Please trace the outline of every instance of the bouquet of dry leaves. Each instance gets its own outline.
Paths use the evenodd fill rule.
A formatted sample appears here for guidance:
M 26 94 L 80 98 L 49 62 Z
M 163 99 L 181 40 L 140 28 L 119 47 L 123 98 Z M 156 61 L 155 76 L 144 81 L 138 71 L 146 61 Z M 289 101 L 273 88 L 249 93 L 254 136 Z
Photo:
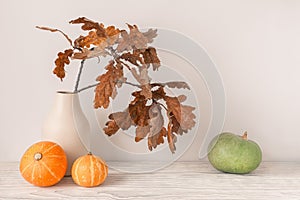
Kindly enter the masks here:
M 53 73 L 62 80 L 65 76 L 65 65 L 70 64 L 70 58 L 76 60 L 81 60 L 81 63 L 75 86 L 74 92 L 78 92 L 95 86 L 94 108 L 108 108 L 111 99 L 115 98 L 117 94 L 117 88 L 121 88 L 123 84 L 133 85 L 135 89 L 132 94 L 132 100 L 127 107 L 123 111 L 112 113 L 108 116 L 109 119 L 103 129 L 106 135 L 111 136 L 117 133 L 119 129 L 127 130 L 132 126 L 136 127 L 136 132 L 135 141 L 138 142 L 145 138 L 148 138 L 148 148 L 151 150 L 164 142 L 165 138 L 167 139 L 171 153 L 175 152 L 176 135 L 181 135 L 187 132 L 194 127 L 195 123 L 194 107 L 182 104 L 187 98 L 185 95 L 171 96 L 167 94 L 165 87 L 183 89 L 190 89 L 187 83 L 176 81 L 160 83 L 161 82 L 151 82 L 148 72 L 149 70 L 158 71 L 160 67 L 160 61 L 157 55 L 157 51 L 154 47 L 148 46 L 157 35 L 157 30 L 150 29 L 145 32 L 140 32 L 137 26 L 127 24 L 129 31 L 125 30 L 121 30 L 113 26 L 106 27 L 101 23 L 92 21 L 83 17 L 68 22 L 71 24 L 82 24 L 81 29 L 89 33 L 84 36 L 80 35 L 74 42 L 65 33 L 58 29 L 37 26 L 37 28 L 53 32 L 61 32 L 70 44 L 70 48 L 58 53 L 58 56 L 55 61 L 55 66 Z M 77 89 L 85 59 L 94 58 L 105 57 L 110 55 L 111 59 L 105 68 L 106 72 L 100 75 L 96 79 L 97 83 L 80 89 Z M 137 83 L 128 82 L 124 74 L 124 70 L 128 70 Z M 167 121 L 165 122 L 162 112 L 163 110 L 166 114 Z

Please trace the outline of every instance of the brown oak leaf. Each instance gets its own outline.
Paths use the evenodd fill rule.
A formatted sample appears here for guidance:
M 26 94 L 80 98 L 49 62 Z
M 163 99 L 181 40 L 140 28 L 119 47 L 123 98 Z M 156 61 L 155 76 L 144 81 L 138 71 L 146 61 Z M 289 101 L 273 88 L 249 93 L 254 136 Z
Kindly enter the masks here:
M 130 38 L 128 32 L 125 30 L 121 30 L 120 33 L 121 38 L 119 38 L 117 44 L 118 42 L 117 50 L 116 48 L 117 52 L 122 52 L 126 50 L 128 51 L 132 50 L 132 48 L 130 44 Z
M 105 30 L 105 31 L 107 38 L 107 42 L 109 45 L 113 45 L 114 44 L 118 41 L 120 33 L 120 30 L 116 28 L 114 27 L 116 26 L 108 26 Z
M 105 123 L 106 127 L 103 128 L 105 134 L 109 136 L 111 136 L 116 133 L 119 129 L 119 127 L 116 122 L 117 121 L 112 120 Z
M 120 31 L 113 26 L 110 26 L 103 30 L 105 30 L 105 35 L 100 37 L 95 30 L 91 31 L 90 31 L 87 36 L 81 36 L 77 38 L 74 42 L 75 47 L 80 48 L 85 48 L 83 47 L 90 48 L 90 45 L 98 46 L 107 47 L 110 45 L 112 45 L 118 40 Z
M 164 87 L 160 85 L 159 84 L 159 88 L 153 91 L 152 92 L 152 98 L 156 100 L 158 100 L 163 99 L 166 95 L 165 90 L 164 92 Z
M 185 95 L 179 95 L 177 98 L 180 103 L 184 102 L 187 98 Z
M 127 52 L 121 55 L 121 58 L 124 59 L 137 66 L 140 66 L 144 64 L 148 67 L 152 64 L 153 68 L 154 71 L 158 69 L 160 65 L 160 61 L 157 55 L 156 50 L 156 49 L 152 47 L 148 47 L 147 49 L 134 49 L 131 54 L 131 52 Z
M 114 66 L 114 62 L 110 62 L 106 67 L 107 72 L 104 74 L 98 77 L 96 80 L 100 82 L 96 87 L 95 90 L 94 108 L 101 108 L 99 107 L 107 108 L 109 105 L 110 101 L 110 97 L 114 98 L 116 94 L 116 87 L 119 82 L 124 80 L 123 73 L 123 69 L 122 65 L 118 65 Z
M 173 153 L 175 153 L 176 149 L 175 142 L 176 144 L 177 138 L 175 134 L 173 134 L 172 129 L 172 123 L 170 120 L 168 124 L 167 134 L 167 138 L 169 146 L 170 151 Z
M 150 84 L 145 84 L 147 85 L 142 85 L 141 88 L 142 89 L 141 92 L 142 95 L 146 97 L 144 98 L 151 99 L 152 97 L 151 87 Z
M 160 66 L 160 61 L 157 55 L 156 49 L 152 47 L 149 47 L 143 51 L 142 54 L 144 60 L 144 64 L 145 62 L 148 68 L 152 63 L 153 71 L 159 70 L 158 69 Z
M 172 81 L 174 82 L 169 82 L 162 84 L 168 86 L 170 88 L 186 89 L 190 90 L 190 89 L 189 85 L 185 82 L 177 81 Z
M 91 58 L 96 57 L 102 56 L 105 57 L 109 54 L 105 49 L 105 45 L 104 47 L 102 46 L 98 46 L 91 49 L 83 48 L 81 48 L 83 49 L 79 52 L 74 53 L 72 57 L 74 59 L 78 59 L 82 60 Z
M 150 108 L 149 111 L 149 124 L 150 128 L 149 133 L 149 137 L 151 137 L 159 133 L 163 127 L 164 125 L 164 120 L 163 116 L 161 112 L 161 106 L 159 104 L 155 103 L 153 103 Z
M 178 99 L 177 97 L 173 97 L 165 96 L 164 99 L 166 101 L 167 107 L 169 112 L 173 114 L 175 118 L 180 125 L 180 128 L 185 131 L 187 131 L 194 127 L 195 123 L 195 114 L 193 113 L 194 107 L 186 105 L 182 105 Z
M 187 130 L 183 130 L 180 125 L 180 124 L 177 120 L 175 116 L 174 117 L 173 113 L 170 113 L 170 118 L 169 116 L 171 123 L 171 130 L 172 132 L 177 134 L 179 135 L 183 135 L 183 133 L 187 133 Z
M 139 68 L 139 73 L 137 72 L 135 68 L 131 68 L 131 72 L 134 77 L 139 83 L 141 86 L 141 95 L 143 95 L 146 99 L 150 99 L 152 98 L 152 94 L 150 82 L 151 80 L 148 74 L 148 71 L 146 67 L 144 66 L 143 66 Z
M 119 57 L 137 66 L 141 66 L 144 62 L 142 58 L 140 56 L 140 52 L 135 50 L 134 49 L 133 53 L 129 52 L 124 53 Z
M 118 112 L 110 114 L 109 117 L 110 121 L 106 122 L 106 127 L 104 128 L 103 129 L 106 135 L 110 136 L 116 133 L 119 129 L 120 128 L 123 130 L 127 130 L 131 127 L 130 126 L 134 125 L 134 122 L 132 121 L 128 111 L 128 109 L 126 109 L 126 110 L 122 112 Z
M 90 48 L 91 45 L 98 46 L 104 42 L 106 41 L 106 37 L 99 37 L 96 32 L 97 31 L 90 31 L 87 36 L 81 36 L 74 41 L 75 46 L 78 47 L 83 48 L 85 47 Z M 104 43 L 105 47 L 109 45 L 105 44 Z
M 147 137 L 148 134 L 150 129 L 150 126 L 146 125 L 148 126 L 137 126 L 136 129 L 136 134 L 135 141 L 138 142 Z
M 68 23 L 73 24 L 84 24 L 81 26 L 82 30 L 90 30 L 95 29 L 98 36 L 99 37 L 106 37 L 105 29 L 103 24 L 102 23 L 100 24 L 84 17 L 80 17 L 74 20 L 72 20 Z
M 53 73 L 62 80 L 65 76 L 65 72 L 64 67 L 66 63 L 67 66 L 70 62 L 69 57 L 71 57 L 73 53 L 73 51 L 72 49 L 68 49 L 63 52 L 59 52 L 58 54 L 58 58 L 55 61 L 55 63 L 56 67 L 54 68 Z
M 129 34 L 126 30 L 122 30 L 121 33 L 121 37 L 118 42 L 119 43 L 117 49 L 118 52 L 122 52 L 125 50 L 129 51 L 133 49 L 144 49 L 146 48 L 148 43 L 152 42 L 153 39 L 156 35 L 152 29 L 147 31 L 146 33 L 141 33 L 136 25 L 133 25 L 127 24 L 128 28 L 130 29 Z
M 123 130 L 128 130 L 133 124 L 134 126 L 134 123 L 131 118 L 129 113 L 128 109 L 124 110 L 126 111 L 113 113 L 109 115 L 109 119 L 113 120 L 117 123 L 118 127 L 119 127 Z
M 73 57 L 75 59 L 86 59 L 94 57 L 98 57 L 102 56 L 104 57 L 109 54 L 107 50 L 105 49 L 107 48 L 115 43 L 119 37 L 119 29 L 117 29 L 113 26 L 110 26 L 105 29 L 105 37 L 99 37 L 96 31 L 90 31 L 88 35 L 86 36 L 81 36 L 74 41 L 74 43 L 75 47 L 79 48 L 80 52 L 75 53 Z M 89 48 L 92 46 L 93 44 L 93 48 Z
M 154 149 L 158 145 L 162 143 L 163 143 L 163 138 L 161 138 L 167 134 L 162 130 L 166 129 L 162 126 L 164 125 L 164 121 L 163 117 L 161 113 L 161 108 L 159 104 L 155 103 L 154 103 L 150 106 L 149 110 L 149 114 L 148 125 L 144 126 L 138 126 L 136 129 L 136 134 L 135 141 L 138 142 L 148 136 L 148 147 L 151 151 L 153 146 Z
M 131 102 L 128 107 L 128 110 L 130 114 L 131 118 L 136 125 L 139 126 L 143 127 L 148 125 L 149 123 L 149 112 L 150 106 L 146 106 L 147 102 L 146 98 L 142 95 L 141 96 L 141 92 L 136 92 L 132 95 L 135 96 L 135 99 L 131 101 Z
M 73 57 L 75 59 L 86 59 L 94 57 L 104 56 L 108 55 L 108 52 L 104 49 L 115 44 L 117 41 L 119 37 L 120 30 L 116 28 L 114 27 L 116 26 L 108 26 L 106 29 L 102 23 L 100 24 L 83 17 L 82 17 L 75 20 L 70 21 L 71 24 L 83 24 L 81 28 L 84 30 L 91 30 L 88 34 L 87 36 L 81 36 L 77 38 L 74 42 L 74 46 L 79 49 L 80 49 L 80 52 L 75 53 Z M 90 49 L 91 45 L 94 47 Z
M 157 36 L 157 29 L 148 29 L 148 31 L 143 33 L 143 34 L 147 39 L 148 43 L 152 43 L 154 38 Z
M 148 149 L 151 151 L 157 147 L 159 145 L 164 143 L 164 137 L 168 136 L 167 135 L 167 131 L 165 127 L 162 127 L 161 131 L 159 133 L 152 136 L 148 136 Z

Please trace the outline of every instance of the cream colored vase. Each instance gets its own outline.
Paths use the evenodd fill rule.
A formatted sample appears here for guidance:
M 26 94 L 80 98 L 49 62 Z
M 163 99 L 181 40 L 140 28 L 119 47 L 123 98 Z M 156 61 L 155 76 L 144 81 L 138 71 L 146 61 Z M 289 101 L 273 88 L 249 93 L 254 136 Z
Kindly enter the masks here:
M 57 92 L 54 104 L 44 123 L 42 131 L 42 140 L 46 140 L 55 142 L 59 144 L 64 150 L 67 156 L 68 162 L 68 168 L 65 176 L 71 175 L 71 168 L 74 161 L 79 157 L 88 153 L 88 138 L 90 134 L 90 127 L 89 123 L 82 110 L 79 100 L 78 93 L 64 92 Z

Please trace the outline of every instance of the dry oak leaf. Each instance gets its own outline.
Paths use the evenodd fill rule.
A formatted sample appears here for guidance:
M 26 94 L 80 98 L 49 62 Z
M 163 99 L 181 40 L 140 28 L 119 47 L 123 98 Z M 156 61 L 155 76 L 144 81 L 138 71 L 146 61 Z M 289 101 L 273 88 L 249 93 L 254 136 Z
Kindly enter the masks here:
M 78 47 L 83 48 L 85 47 L 90 48 L 90 45 L 98 46 L 102 43 L 106 41 L 106 37 L 99 37 L 96 32 L 97 31 L 90 31 L 87 36 L 81 36 L 74 41 L 75 46 Z M 107 44 L 104 45 L 107 46 Z
M 113 135 L 114 134 L 119 130 L 119 127 L 116 122 L 117 121 L 111 120 L 105 123 L 106 127 L 103 128 L 105 134 L 109 136 Z
M 141 56 L 140 58 L 140 52 L 136 50 L 134 50 L 133 53 L 129 52 L 124 53 L 119 57 L 137 66 L 141 66 L 144 62 L 142 58 Z
M 81 51 L 74 54 L 73 58 L 76 59 L 86 59 L 95 57 L 104 56 L 104 57 L 109 54 L 107 50 L 105 49 L 112 45 L 118 40 L 119 36 L 119 29 L 115 29 L 115 27 L 114 26 L 110 26 L 105 29 L 105 37 L 99 37 L 95 31 L 90 31 L 88 35 L 86 36 L 81 36 L 74 41 L 74 43 L 75 47 L 79 48 Z M 94 48 L 89 48 L 91 47 L 92 44 Z
M 144 61 L 144 62 L 147 66 L 148 68 L 152 63 L 153 71 L 159 70 L 158 69 L 160 66 L 160 61 L 157 55 L 156 49 L 152 47 L 149 47 L 142 52 L 142 53 Z
M 82 30 L 90 30 L 95 29 L 98 36 L 99 37 L 106 37 L 105 29 L 103 24 L 102 23 L 100 24 L 84 17 L 80 17 L 74 20 L 72 20 L 68 23 L 73 24 L 84 24 L 81 26 Z
M 70 62 L 69 57 L 71 57 L 73 53 L 73 51 L 72 49 L 68 49 L 63 52 L 59 52 L 58 54 L 58 58 L 55 61 L 55 63 L 56 67 L 54 68 L 53 73 L 62 80 L 65 76 L 65 72 L 64 67 L 66 63 L 67 66 Z
M 105 30 L 105 32 L 107 37 L 107 41 L 106 41 L 109 45 L 113 45 L 118 41 L 120 33 L 120 30 L 116 28 L 114 27 L 116 26 L 108 26 Z
M 168 125 L 167 134 L 167 138 L 169 146 L 170 151 L 173 153 L 175 153 L 176 149 L 175 142 L 176 144 L 177 138 L 175 134 L 173 134 L 172 129 L 172 121 L 169 121 Z
M 152 98 L 156 100 L 158 100 L 163 99 L 166 95 L 165 90 L 164 92 L 164 87 L 160 85 L 159 85 L 158 89 L 157 89 L 153 91 L 152 92 Z M 153 86 L 153 84 L 150 85 Z M 155 83 L 154 86 L 156 85 Z
M 142 89 L 140 94 L 144 96 L 147 99 L 151 99 L 152 97 L 151 85 L 150 84 L 151 79 L 148 74 L 148 70 L 146 66 L 141 66 L 139 69 L 139 73 L 137 72 L 135 68 L 131 68 L 131 72 L 134 77 L 139 83 L 141 85 L 141 89 Z
M 177 97 L 173 97 L 165 96 L 164 99 L 166 101 L 167 107 L 169 112 L 173 114 L 175 118 L 180 125 L 180 128 L 185 131 L 187 131 L 191 129 L 191 128 L 195 126 L 195 120 L 196 116 L 194 115 L 193 110 L 195 110 L 195 108 L 191 106 L 181 104 Z
M 121 37 L 118 42 L 119 43 L 117 49 L 118 52 L 122 52 L 125 50 L 129 51 L 133 49 L 144 49 L 146 48 L 148 43 L 152 42 L 154 37 L 156 37 L 156 30 L 149 29 L 147 32 L 143 33 L 141 33 L 136 25 L 132 25 L 128 24 L 127 25 L 130 31 L 129 30 L 129 35 L 128 32 L 126 30 L 122 30 L 121 33 Z
M 126 111 L 113 113 L 109 115 L 109 119 L 116 121 L 117 125 L 123 130 L 127 130 L 131 127 L 130 126 L 134 125 L 134 123 L 131 118 L 129 113 L 128 109 L 124 110 Z
M 162 127 L 161 131 L 159 133 L 152 136 L 148 136 L 148 149 L 151 151 L 157 147 L 159 145 L 164 143 L 164 137 L 167 136 L 167 131 L 165 127 Z
M 126 109 L 126 110 L 122 112 L 118 112 L 110 114 L 109 116 L 110 122 L 109 120 L 106 124 L 106 126 L 108 126 L 103 129 L 106 135 L 110 136 L 116 133 L 119 129 L 120 128 L 123 130 L 127 130 L 131 127 L 130 126 L 134 125 L 133 121 L 132 121 L 128 111 L 128 109 Z
M 135 96 L 135 99 L 131 101 L 131 102 L 128 107 L 128 110 L 130 114 L 131 118 L 136 125 L 139 126 L 143 127 L 148 125 L 149 123 L 149 112 L 150 106 L 146 106 L 147 102 L 146 98 L 142 95 L 141 94 L 140 90 L 139 92 L 135 92 L 131 95 Z
M 190 90 L 190 89 L 189 85 L 185 82 L 177 81 L 172 81 L 174 82 L 169 82 L 162 84 L 169 87 L 170 88 L 186 89 Z
M 142 89 L 141 92 L 142 95 L 145 96 L 146 99 L 151 99 L 152 98 L 151 85 L 149 84 L 145 84 L 147 85 L 142 85 L 141 88 Z
M 172 132 L 177 134 L 179 135 L 183 135 L 183 133 L 187 133 L 189 131 L 187 130 L 183 130 L 180 125 L 180 124 L 177 120 L 173 114 L 174 113 L 170 113 L 170 115 L 169 119 L 171 122 L 171 130 Z
M 162 129 L 164 124 L 164 121 L 163 117 L 161 113 L 161 109 L 160 105 L 156 103 L 152 103 L 152 104 L 149 109 L 149 114 L 148 125 L 144 126 L 138 126 L 136 129 L 136 136 L 135 141 L 138 142 L 144 138 L 148 135 L 148 139 L 150 137 L 154 138 L 153 139 L 158 137 L 159 136 L 155 136 L 160 133 Z
M 161 106 L 158 104 L 157 103 L 153 103 L 150 108 L 149 111 L 149 127 L 150 125 L 149 137 L 151 137 L 159 133 L 163 127 L 164 125 L 164 120 L 163 116 L 161 112 Z
M 146 64 L 146 65 L 148 69 L 151 63 L 154 71 L 158 69 L 160 65 L 160 61 L 157 55 L 156 50 L 156 49 L 152 47 L 148 47 L 147 49 L 136 49 L 131 52 L 123 53 L 121 56 L 121 58 L 137 66 L 142 66 L 140 65 Z
M 147 134 L 148 135 L 150 128 L 150 126 L 148 125 L 146 126 L 137 126 L 136 129 L 136 133 L 135 142 L 138 142 L 145 138 L 146 138 Z
M 81 48 L 83 49 L 79 52 L 74 53 L 72 57 L 72 59 L 78 59 L 82 60 L 91 58 L 96 57 L 102 56 L 105 57 L 109 54 L 105 49 L 106 48 L 102 46 L 98 46 L 91 49 L 83 48 Z
M 148 31 L 143 33 L 144 37 L 148 38 L 147 39 L 147 43 L 152 43 L 154 38 L 157 36 L 157 29 L 148 29 Z
M 88 34 L 87 36 L 81 36 L 77 38 L 74 42 L 74 46 L 82 51 L 77 53 L 75 53 L 73 58 L 78 59 L 85 59 L 89 58 L 103 56 L 105 56 L 109 53 L 104 49 L 116 43 L 119 37 L 120 30 L 116 28 L 113 26 L 108 26 L 106 29 L 102 23 L 100 24 L 83 17 L 82 17 L 75 20 L 70 21 L 71 24 L 79 24 L 83 23 L 82 27 L 80 27 L 84 30 L 91 30 Z M 91 45 L 94 47 L 90 49 Z
M 85 48 L 83 47 L 90 48 L 91 45 L 98 46 L 107 47 L 110 45 L 114 45 L 115 43 L 118 39 L 120 30 L 115 28 L 114 26 L 110 26 L 103 30 L 105 30 L 105 35 L 100 37 L 97 33 L 97 31 L 90 31 L 87 36 L 81 36 L 74 41 L 74 43 L 75 47 L 80 48 Z
M 113 100 L 116 94 L 116 87 L 120 82 L 124 81 L 123 73 L 123 69 L 122 65 L 118 65 L 114 66 L 114 62 L 111 62 L 104 68 L 108 71 L 100 76 L 95 80 L 101 82 L 96 86 L 95 91 L 94 108 L 98 108 L 101 107 L 106 108 L 109 106 L 110 100 L 110 96 Z

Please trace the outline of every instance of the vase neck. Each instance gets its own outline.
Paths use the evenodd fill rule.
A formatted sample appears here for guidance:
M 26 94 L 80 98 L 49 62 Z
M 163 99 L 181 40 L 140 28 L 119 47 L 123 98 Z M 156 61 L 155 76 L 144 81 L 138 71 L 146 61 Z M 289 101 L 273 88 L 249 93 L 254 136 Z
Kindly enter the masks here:
M 78 105 L 79 101 L 78 93 L 59 92 L 58 92 L 57 91 L 56 95 L 54 107 L 62 111 L 71 110 L 75 107 L 74 106 Z

